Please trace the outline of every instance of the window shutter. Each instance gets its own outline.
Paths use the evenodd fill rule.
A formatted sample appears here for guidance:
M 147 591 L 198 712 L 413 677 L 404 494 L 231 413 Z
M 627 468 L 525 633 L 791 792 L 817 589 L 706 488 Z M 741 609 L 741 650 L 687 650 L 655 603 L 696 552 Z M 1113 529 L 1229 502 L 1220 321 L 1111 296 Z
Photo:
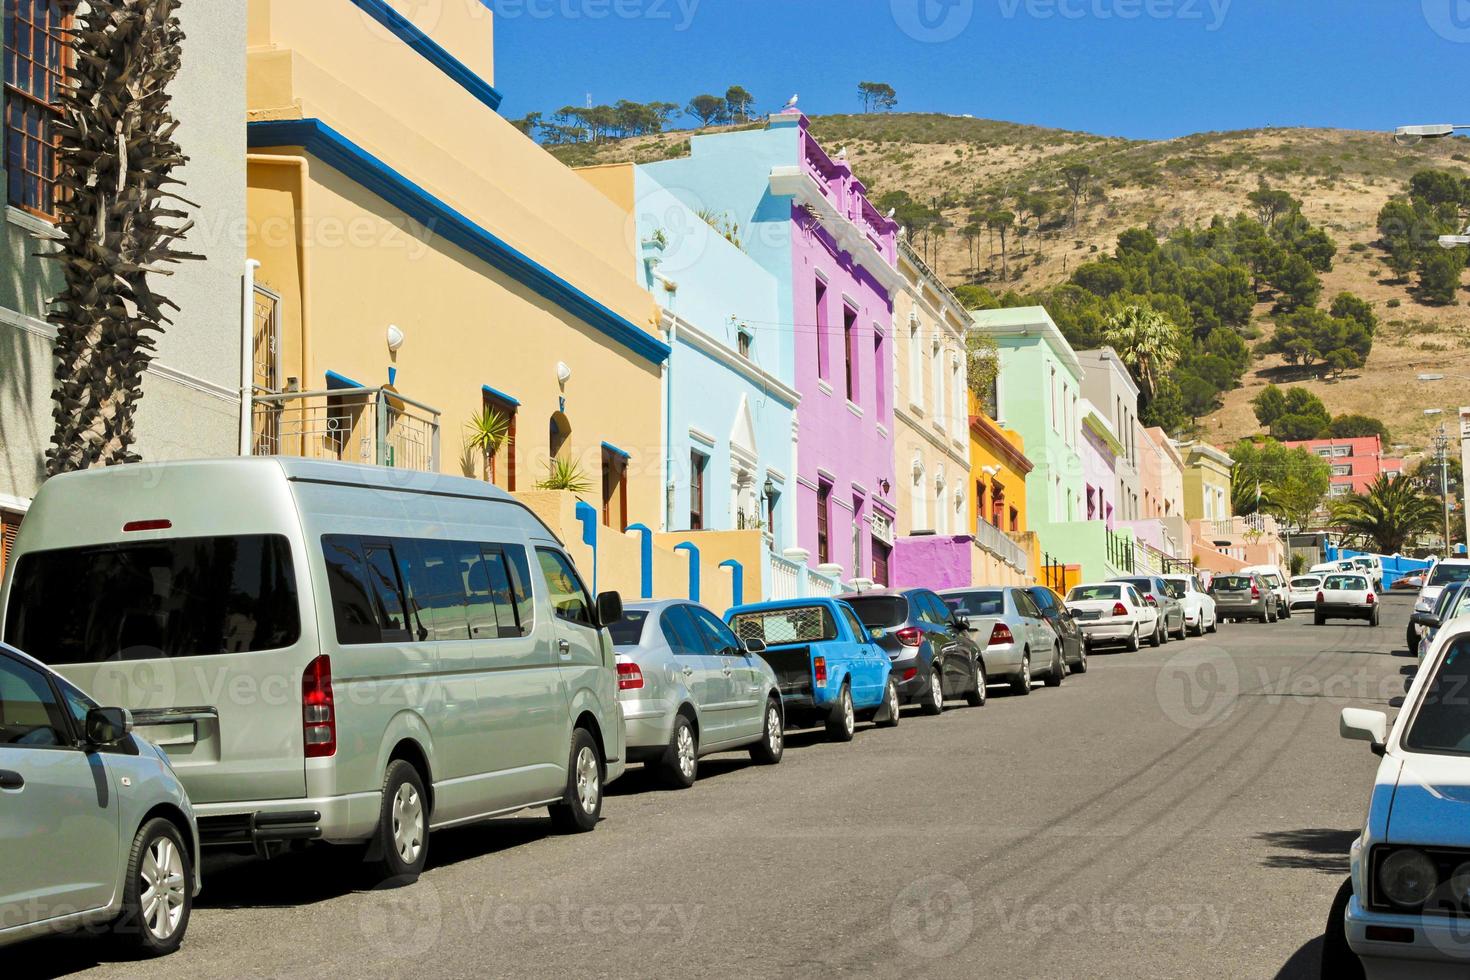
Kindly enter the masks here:
M 0 576 L 3 576 L 14 548 L 15 542 L 18 535 L 21 518 L 20 514 L 0 510 Z

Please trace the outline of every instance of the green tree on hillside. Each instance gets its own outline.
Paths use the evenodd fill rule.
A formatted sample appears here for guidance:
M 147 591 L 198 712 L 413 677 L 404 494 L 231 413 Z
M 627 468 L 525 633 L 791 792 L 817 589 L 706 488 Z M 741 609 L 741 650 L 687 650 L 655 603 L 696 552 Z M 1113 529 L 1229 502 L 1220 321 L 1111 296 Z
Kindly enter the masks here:
M 1298 254 L 1286 251 L 1277 266 L 1267 274 L 1270 285 L 1278 292 L 1278 307 L 1287 312 L 1314 305 L 1320 296 L 1322 289 L 1321 282 L 1309 260 Z
M 741 85 L 734 85 L 728 89 L 725 96 L 726 112 L 729 118 L 746 122 L 750 120 L 752 110 L 755 100 L 753 95 Z
M 726 117 L 727 109 L 725 100 L 718 96 L 710 94 L 702 94 L 693 98 L 686 108 L 686 113 L 699 120 L 701 127 L 708 127 L 724 121 Z
M 1378 436 L 1386 448 L 1391 441 L 1389 431 L 1381 420 L 1362 414 L 1344 414 L 1334 418 L 1330 425 L 1330 435 L 1334 438 L 1360 438 L 1372 436 Z
M 1237 513 L 1246 514 L 1259 510 L 1279 516 L 1298 527 L 1306 526 L 1330 489 L 1331 466 L 1324 459 L 1302 447 L 1289 449 L 1273 438 L 1259 441 L 1244 440 L 1231 449 L 1231 454 L 1236 463 L 1232 485 L 1232 497 Z M 1257 488 L 1261 497 L 1257 501 Z
M 1298 441 L 1319 438 L 1329 430 L 1331 417 L 1321 399 L 1304 388 L 1294 387 L 1284 391 L 1271 384 L 1251 401 L 1259 423 L 1270 431 L 1273 437 L 1280 440 Z
M 1158 389 L 1160 376 L 1171 369 L 1180 359 L 1182 339 L 1177 326 L 1151 308 L 1135 305 L 1127 307 L 1108 319 L 1103 332 L 1105 342 L 1117 352 L 1121 360 L 1131 369 L 1143 392 L 1144 402 L 1151 400 Z
M 1263 346 L 1266 352 L 1280 354 L 1288 363 L 1317 368 L 1318 373 L 1335 373 L 1362 366 L 1372 349 L 1373 335 L 1358 319 L 1334 316 L 1320 309 L 1312 308 L 1299 310 L 1280 321 L 1273 337 Z
M 1418 261 L 1419 288 L 1421 296 L 1426 302 L 1441 305 L 1452 305 L 1456 304 L 1466 260 L 1467 249 L 1460 247 L 1452 249 L 1426 252 Z
M 897 106 L 898 98 L 895 89 L 887 83 L 865 81 L 859 83 L 858 88 L 863 104 L 864 114 L 879 110 L 890 112 Z
M 1071 223 L 1073 228 L 1077 228 L 1079 203 L 1081 198 L 1090 185 L 1093 178 L 1092 168 L 1086 164 L 1077 163 L 1066 166 L 1062 172 L 1063 181 L 1071 198 Z
M 1284 191 L 1264 187 L 1247 195 L 1247 199 L 1255 210 L 1257 218 L 1261 225 L 1270 230 L 1279 218 L 1300 210 L 1301 202 Z

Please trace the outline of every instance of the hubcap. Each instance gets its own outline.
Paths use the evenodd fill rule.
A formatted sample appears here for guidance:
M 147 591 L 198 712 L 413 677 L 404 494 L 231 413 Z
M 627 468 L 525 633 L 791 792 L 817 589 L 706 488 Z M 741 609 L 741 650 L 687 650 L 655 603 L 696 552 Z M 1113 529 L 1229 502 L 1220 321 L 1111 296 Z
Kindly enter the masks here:
M 693 777 L 696 757 L 694 739 L 691 731 L 687 724 L 679 726 L 677 741 L 678 764 L 681 772 L 686 779 Z
M 421 800 L 416 788 L 405 782 L 399 788 L 394 797 L 392 808 L 392 828 L 395 848 L 401 860 L 406 864 L 411 865 L 416 862 L 423 845 L 423 812 Z
M 931 680 L 931 697 L 935 707 L 942 707 L 944 700 L 942 688 L 942 679 L 939 673 L 936 671 Z
M 143 887 L 140 902 L 143 923 L 155 939 L 166 941 L 175 933 L 182 918 L 186 895 L 182 856 L 173 841 L 165 837 L 158 837 L 147 850 L 139 872 Z
M 845 730 L 850 733 L 855 730 L 855 716 L 850 694 L 846 689 L 843 693 L 843 702 L 844 724 Z
M 766 723 L 768 745 L 772 754 L 777 755 L 782 751 L 783 735 L 780 714 L 774 705 L 770 705 L 767 712 Z
M 600 797 L 600 777 L 596 755 L 592 748 L 583 746 L 578 754 L 575 770 L 577 798 L 586 815 L 592 815 L 597 811 Z

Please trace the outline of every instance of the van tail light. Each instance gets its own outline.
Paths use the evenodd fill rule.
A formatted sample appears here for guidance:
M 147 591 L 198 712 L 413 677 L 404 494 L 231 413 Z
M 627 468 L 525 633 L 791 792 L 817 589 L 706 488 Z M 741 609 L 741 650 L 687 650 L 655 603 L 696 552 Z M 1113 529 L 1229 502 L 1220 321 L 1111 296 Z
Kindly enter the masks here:
M 906 647 L 918 647 L 922 644 L 923 636 L 922 630 L 917 627 L 909 626 L 896 631 L 895 635 L 901 644 Z
M 307 667 L 303 675 L 303 730 L 306 758 L 332 757 L 335 753 L 337 742 L 337 734 L 331 671 L 330 656 L 322 655 L 313 660 Z
M 1116 602 L 1112 610 L 1112 616 L 1116 617 L 1128 615 L 1128 608 L 1121 602 Z
M 1261 595 L 1259 587 L 1252 583 L 1251 590 L 1251 596 L 1252 600 L 1256 600 L 1260 599 Z
M 1006 624 L 1002 623 L 997 623 L 993 628 L 988 643 L 989 646 L 993 646 L 1010 644 L 1014 642 L 1014 637 L 1012 632 Z
M 818 685 L 825 685 L 827 678 L 827 665 L 824 657 L 816 657 L 813 663 L 815 680 Z
M 129 533 L 149 531 L 167 530 L 172 528 L 171 520 L 165 519 L 152 519 L 127 522 L 123 527 L 123 533 Z
M 644 688 L 644 679 L 639 665 L 630 661 L 619 661 L 616 665 L 619 690 L 638 690 Z
M 1325 603 L 1325 593 L 1319 590 L 1316 594 L 1315 602 L 1319 604 Z

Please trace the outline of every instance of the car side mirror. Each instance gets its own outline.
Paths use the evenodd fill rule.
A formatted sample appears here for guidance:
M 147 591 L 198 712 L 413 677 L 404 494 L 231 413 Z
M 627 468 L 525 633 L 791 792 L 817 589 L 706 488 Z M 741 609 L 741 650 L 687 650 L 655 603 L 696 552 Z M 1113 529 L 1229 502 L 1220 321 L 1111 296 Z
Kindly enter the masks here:
M 1436 629 L 1442 625 L 1441 621 L 1431 613 L 1427 612 L 1417 612 L 1411 615 L 1411 622 L 1415 625 Z
M 741 641 L 743 650 L 747 655 L 760 656 L 764 654 L 767 650 L 767 644 L 761 639 L 752 637 Z
M 84 735 L 89 744 L 95 746 L 107 746 L 114 745 L 126 738 L 133 730 L 133 717 L 128 709 L 112 707 L 99 707 L 89 710 L 86 716 L 84 726 Z
M 599 627 L 609 627 L 623 620 L 623 605 L 620 593 L 614 591 L 599 594 L 596 600 L 596 609 Z
M 1385 749 L 1388 726 L 1388 719 L 1386 713 L 1367 709 L 1344 708 L 1340 718 L 1340 736 L 1350 740 L 1368 741 L 1375 754 L 1382 755 Z
M 962 631 L 969 631 L 971 623 L 968 617 L 962 614 L 954 616 L 953 623 L 956 628 Z

